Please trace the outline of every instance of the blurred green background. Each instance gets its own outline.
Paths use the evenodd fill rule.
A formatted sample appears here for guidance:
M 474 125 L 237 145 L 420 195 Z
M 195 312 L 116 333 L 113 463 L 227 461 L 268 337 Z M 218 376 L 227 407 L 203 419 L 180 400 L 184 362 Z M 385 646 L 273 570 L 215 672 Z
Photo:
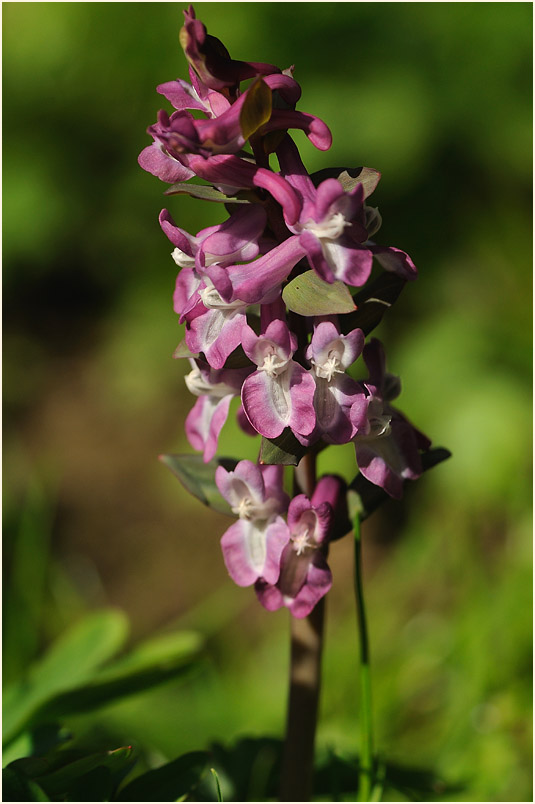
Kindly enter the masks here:
M 178 40 L 182 7 L 174 3 L 3 3 L 4 195 L 4 679 L 15 680 L 55 637 L 90 610 L 112 605 L 128 613 L 132 640 L 187 627 L 207 638 L 208 660 L 201 673 L 181 684 L 174 682 L 67 722 L 79 740 L 109 748 L 135 742 L 150 766 L 212 742 L 283 732 L 288 654 L 287 612 L 265 613 L 250 590 L 237 589 L 227 577 L 217 540 L 228 522 L 189 497 L 156 458 L 160 452 L 191 452 L 182 430 L 192 399 L 181 380 L 188 367 L 171 357 L 180 335 L 171 302 L 176 270 L 156 216 L 167 205 L 179 224 L 193 233 L 224 218 L 220 207 L 180 197 L 163 199 L 164 184 L 137 167 L 137 153 L 151 141 L 144 131 L 167 102 L 155 93 L 156 84 L 188 74 Z M 368 522 L 364 532 L 377 742 L 382 754 L 397 762 L 432 768 L 463 789 L 442 795 L 447 800 L 504 801 L 531 800 L 531 436 L 532 6 L 526 3 L 196 3 L 197 15 L 236 57 L 294 67 L 304 92 L 298 108 L 322 117 L 333 131 L 333 149 L 324 155 L 295 135 L 310 172 L 333 164 L 378 168 L 384 176 L 372 199 L 384 217 L 379 242 L 407 250 L 421 271 L 376 333 L 386 345 L 390 370 L 403 378 L 400 407 L 437 445 L 449 447 L 454 456 L 409 489 L 402 503 L 389 503 Z M 333 590 L 329 596 L 319 746 L 343 756 L 358 752 L 358 684 L 350 542 L 332 545 Z M 229 423 L 220 441 L 220 453 L 254 458 L 256 446 Z M 321 466 L 352 474 L 352 447 L 324 453 Z

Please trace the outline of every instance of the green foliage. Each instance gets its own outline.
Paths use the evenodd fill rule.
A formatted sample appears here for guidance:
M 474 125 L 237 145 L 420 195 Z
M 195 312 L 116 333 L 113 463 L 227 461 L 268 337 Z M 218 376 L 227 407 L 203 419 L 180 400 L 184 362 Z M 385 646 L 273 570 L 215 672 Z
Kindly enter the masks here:
M 116 800 L 123 801 L 183 801 L 188 799 L 191 792 L 200 782 L 208 769 L 208 755 L 203 752 L 191 752 L 159 768 L 150 771 L 138 777 L 123 788 Z
M 281 435 L 273 439 L 262 437 L 261 441 L 260 458 L 261 463 L 270 465 L 277 464 L 281 464 L 287 466 L 297 466 L 307 449 L 299 442 L 290 428 L 285 428 Z
M 272 110 L 272 93 L 264 80 L 259 76 L 250 86 L 240 112 L 240 127 L 244 138 L 247 140 L 265 124 L 270 119 Z
M 61 751 L 43 758 L 28 758 L 15 761 L 3 770 L 3 783 L 4 801 L 175 801 L 193 800 L 189 797 L 200 783 L 208 768 L 208 754 L 201 752 L 192 752 L 160 767 L 141 774 L 131 781 L 123 782 L 137 761 L 131 746 L 104 752 L 84 755 L 77 752 Z
M 314 271 L 308 270 L 291 281 L 284 287 L 283 298 L 287 308 L 303 316 L 317 316 L 349 313 L 356 308 L 347 286 L 343 282 L 337 281 L 330 284 L 321 279 Z
M 230 506 L 221 496 L 215 482 L 215 473 L 218 466 L 223 466 L 230 472 L 236 465 L 237 461 L 233 459 L 217 458 L 205 463 L 201 455 L 160 455 L 161 462 L 168 466 L 188 491 L 205 505 L 221 513 L 231 515 Z
M 369 283 L 353 297 L 357 310 L 341 319 L 341 327 L 343 332 L 348 332 L 358 327 L 367 335 L 377 327 L 386 312 L 398 298 L 407 281 L 395 274 L 384 270 L 379 276 Z
M 180 182 L 170 186 L 164 193 L 166 196 L 181 195 L 188 195 L 191 197 L 202 200 L 223 203 L 240 203 L 238 204 L 250 203 L 246 194 L 241 193 L 235 196 L 228 196 L 211 186 Z
M 88 615 L 53 644 L 43 658 L 30 667 L 27 676 L 7 687 L 4 693 L 3 742 L 8 746 L 24 731 L 33 732 L 37 727 L 61 720 L 74 713 L 91 712 L 104 705 L 178 677 L 191 670 L 198 661 L 202 643 L 197 634 L 180 632 L 151 639 L 137 646 L 118 659 L 111 661 L 126 641 L 128 623 L 123 613 L 111 610 L 97 612 Z
M 341 184 L 346 192 L 354 189 L 359 183 L 362 184 L 364 191 L 364 198 L 369 197 L 375 190 L 380 180 L 381 176 L 380 172 L 372 168 L 367 167 L 347 168 L 332 168 L 328 167 L 317 171 L 310 175 L 316 187 L 327 178 L 336 178 Z

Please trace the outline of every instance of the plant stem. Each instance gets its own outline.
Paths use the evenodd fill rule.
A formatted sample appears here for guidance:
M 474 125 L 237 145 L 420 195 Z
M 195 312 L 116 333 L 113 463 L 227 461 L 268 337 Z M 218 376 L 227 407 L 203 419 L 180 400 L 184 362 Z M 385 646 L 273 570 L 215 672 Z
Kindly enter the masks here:
M 325 598 L 322 598 L 306 618 L 298 619 L 291 616 L 290 680 L 286 732 L 282 763 L 280 801 L 310 801 L 312 794 L 314 767 L 314 747 L 320 688 Z M 315 455 L 307 454 L 302 460 L 295 473 L 296 493 L 304 492 L 311 498 L 315 485 Z
M 361 708 L 360 729 L 361 735 L 359 769 L 359 801 L 370 801 L 373 784 L 373 769 L 374 761 L 370 666 L 369 646 L 362 578 L 362 560 L 360 520 L 358 512 L 354 524 L 355 568 L 355 588 L 359 637 L 360 663 Z
M 286 735 L 283 756 L 280 800 L 289 802 L 294 801 L 310 801 L 312 794 L 314 763 L 314 746 L 320 687 L 322 644 L 323 640 L 324 604 L 325 598 L 322 598 L 310 614 L 304 619 L 291 618 L 291 640 L 290 683 Z

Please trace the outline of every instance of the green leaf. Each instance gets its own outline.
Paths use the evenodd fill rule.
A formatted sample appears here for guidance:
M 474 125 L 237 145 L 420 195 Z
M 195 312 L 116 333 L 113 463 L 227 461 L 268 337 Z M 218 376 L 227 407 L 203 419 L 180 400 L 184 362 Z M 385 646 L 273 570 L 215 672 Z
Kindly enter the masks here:
M 231 515 L 230 506 L 222 497 L 215 483 L 215 472 L 218 466 L 224 466 L 228 471 L 233 470 L 237 463 L 235 459 L 214 459 L 206 464 L 201 455 L 162 455 L 158 458 L 176 475 L 182 484 L 192 495 L 196 497 L 205 505 L 221 513 Z
M 235 369 L 248 367 L 252 366 L 251 360 L 247 357 L 242 347 L 238 346 L 227 358 L 224 365 L 224 369 Z
M 67 715 L 90 712 L 102 705 L 145 690 L 189 673 L 198 666 L 199 657 L 203 647 L 202 637 L 192 632 L 179 632 L 158 637 L 143 643 L 101 670 L 91 682 L 72 691 L 58 696 L 47 703 L 38 714 L 41 718 L 61 718 Z
M 303 316 L 315 316 L 350 313 L 356 310 L 356 306 L 346 285 L 340 280 L 330 284 L 321 279 L 314 271 L 310 270 L 298 276 L 286 285 L 283 291 L 283 299 L 289 309 Z
M 342 168 L 339 167 L 323 169 L 312 174 L 311 177 L 316 187 L 323 181 L 329 178 L 336 178 L 341 183 L 343 188 L 346 192 L 352 190 L 359 183 L 363 184 L 364 194 L 364 198 L 369 197 L 373 192 L 379 183 L 381 176 L 380 172 L 374 169 L 366 167 L 348 168 Z
M 198 352 L 195 354 L 191 352 L 187 346 L 184 337 L 179 343 L 176 348 L 173 354 L 173 358 L 177 359 L 186 358 L 194 358 L 199 356 Z
M 8 765 L 17 760 L 24 758 L 28 761 L 35 761 L 35 757 L 42 757 L 50 754 L 59 747 L 72 740 L 73 735 L 67 728 L 57 723 L 45 723 L 34 727 L 23 732 L 4 749 L 2 758 L 4 766 Z
M 354 496 L 350 503 L 351 515 L 359 511 L 361 522 L 366 519 L 381 505 L 385 502 L 392 499 L 381 487 L 371 483 L 360 472 L 349 485 L 349 489 L 358 495 L 356 500 Z M 422 467 L 424 472 L 432 468 L 450 457 L 451 453 L 446 449 L 438 447 L 425 452 L 421 455 Z
M 3 684 L 19 679 L 38 652 L 43 619 L 46 575 L 49 567 L 49 550 L 53 519 L 52 491 L 42 486 L 35 477 L 29 481 L 25 497 L 20 507 L 16 506 L 12 512 L 4 510 L 5 517 L 4 544 L 7 553 L 11 552 L 8 563 L 10 568 L 4 588 L 7 603 L 4 607 L 3 654 Z
M 48 795 L 54 799 L 63 798 L 67 796 L 67 800 L 79 800 L 68 795 L 71 790 L 80 788 L 82 780 L 91 773 L 93 785 L 96 781 L 92 773 L 97 769 L 101 769 L 105 772 L 97 777 L 100 785 L 104 784 L 107 788 L 111 787 L 113 791 L 119 784 L 125 774 L 132 766 L 136 760 L 132 760 L 132 747 L 128 746 L 110 751 L 92 754 L 68 763 L 56 770 L 42 775 L 38 775 L 35 779 Z
M 151 770 L 139 776 L 123 788 L 116 797 L 117 801 L 151 802 L 156 801 L 171 801 L 184 800 L 199 783 L 208 769 L 209 755 L 205 752 L 191 752 L 157 769 Z
M 406 281 L 398 275 L 388 271 L 383 271 L 377 278 L 371 282 L 361 291 L 354 296 L 354 301 L 357 306 L 356 310 L 340 320 L 341 331 L 346 334 L 356 328 L 360 328 L 367 336 L 380 322 L 384 314 L 397 299 L 405 285 Z
M 4 696 L 4 715 L 3 719 L 4 739 L 7 742 L 17 735 L 31 719 L 36 710 L 58 693 L 72 689 L 87 681 L 104 662 L 116 654 L 125 642 L 128 631 L 128 621 L 125 614 L 118 610 L 109 609 L 96 612 L 87 616 L 69 630 L 56 641 L 41 660 L 33 666 L 28 677 L 7 689 Z
M 282 434 L 276 438 L 270 439 L 263 437 L 261 441 L 260 464 L 275 465 L 289 465 L 297 466 L 307 450 L 296 438 L 290 428 L 285 428 Z
M 272 92 L 264 80 L 259 76 L 250 86 L 246 93 L 244 102 L 240 112 L 239 123 L 244 139 L 247 140 L 263 125 L 269 121 L 272 111 Z
M 214 768 L 210 768 L 210 772 L 211 772 L 215 782 L 216 787 L 217 801 L 219 802 L 223 802 L 223 800 L 219 778 L 217 772 Z
M 280 779 L 281 767 L 282 741 L 275 738 L 256 737 L 252 738 L 242 738 L 227 746 L 217 743 L 211 745 L 212 759 L 212 767 L 216 767 L 220 780 L 224 783 L 225 799 L 232 802 L 259 801 L 276 801 Z M 200 792 L 205 794 L 205 801 L 213 796 L 213 785 L 204 783 Z
M 181 194 L 186 194 L 192 197 L 202 200 L 223 203 L 235 203 L 244 204 L 251 203 L 251 199 L 255 197 L 251 194 L 246 192 L 241 192 L 234 196 L 228 196 L 210 185 L 202 185 L 179 182 L 169 187 L 163 194 L 169 196 Z
M 10 766 L 2 770 L 2 801 L 7 802 L 36 801 L 51 801 L 41 787 L 23 774 Z

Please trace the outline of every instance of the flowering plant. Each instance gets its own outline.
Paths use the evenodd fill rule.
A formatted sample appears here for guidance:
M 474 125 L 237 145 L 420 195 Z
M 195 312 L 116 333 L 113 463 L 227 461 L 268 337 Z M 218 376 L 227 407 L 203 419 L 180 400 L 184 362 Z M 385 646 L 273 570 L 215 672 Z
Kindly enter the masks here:
M 332 140 L 328 126 L 314 115 L 296 110 L 302 92 L 290 68 L 232 59 L 223 44 L 208 33 L 190 5 L 179 37 L 189 64 L 190 83 L 180 79 L 159 85 L 156 90 L 175 108 L 171 114 L 162 110 L 148 130 L 153 142 L 139 155 L 139 165 L 169 185 L 165 195 L 184 194 L 224 204 L 229 214 L 226 221 L 192 234 L 179 227 L 167 209 L 160 213 L 160 225 L 173 247 L 172 257 L 179 269 L 173 302 L 186 336 L 174 355 L 191 361 L 185 385 L 197 399 L 185 422 L 188 441 L 202 456 L 162 456 L 188 488 L 205 502 L 238 518 L 221 537 L 222 555 L 230 577 L 240 586 L 254 586 L 258 600 L 269 612 L 286 606 L 292 614 L 292 646 L 304 643 L 308 628 L 314 637 L 301 652 L 292 650 L 292 680 L 281 795 L 291 800 L 308 800 L 319 681 L 323 603 L 333 581 L 327 561 L 329 543 L 351 531 L 347 492 L 352 492 L 363 669 L 368 655 L 359 562 L 360 523 L 384 498 L 401 498 L 405 481 L 415 479 L 445 456 L 390 403 L 400 392 L 400 380 L 386 372 L 384 348 L 378 339 L 364 341 L 418 270 L 403 250 L 375 242 L 382 216 L 368 202 L 381 176 L 372 168 L 328 168 L 310 176 L 289 131 L 300 128 L 318 150 L 328 151 Z M 218 440 L 234 397 L 239 397 L 238 424 L 248 435 L 262 437 L 258 462 L 216 459 Z M 357 475 L 349 486 L 337 475 L 315 476 L 315 457 L 324 446 L 354 443 Z M 363 729 L 361 795 L 369 795 L 375 774 L 370 723 Z M 299 665 L 309 658 L 312 670 L 305 682 L 310 692 L 306 707 L 299 702 Z M 284 489 L 284 466 L 296 466 L 292 500 Z M 351 369 L 362 355 L 368 376 Z

